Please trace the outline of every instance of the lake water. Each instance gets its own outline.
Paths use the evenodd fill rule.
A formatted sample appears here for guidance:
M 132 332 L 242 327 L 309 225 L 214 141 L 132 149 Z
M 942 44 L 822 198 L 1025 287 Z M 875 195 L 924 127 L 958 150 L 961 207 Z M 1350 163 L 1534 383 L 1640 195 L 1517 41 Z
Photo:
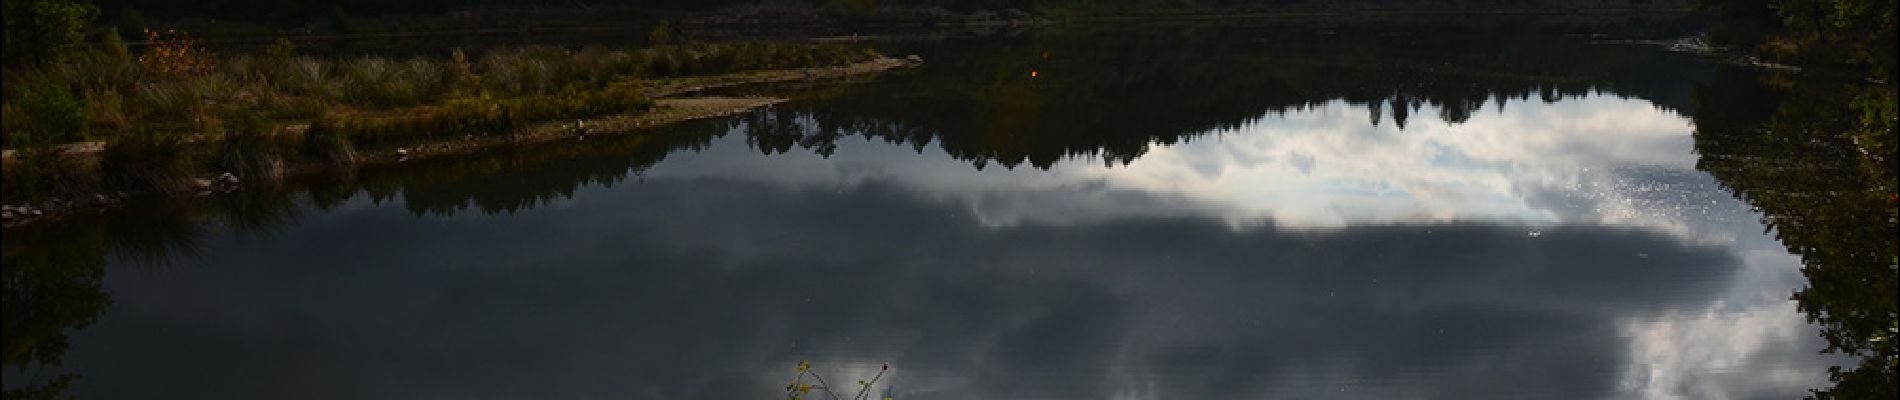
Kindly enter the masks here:
M 1750 193 L 1838 196 L 1857 180 L 1736 179 L 1791 150 L 1710 126 L 1781 105 L 1752 73 L 1641 45 L 1598 44 L 1548 35 L 1311 33 L 1224 28 L 1167 29 L 1163 32 L 1033 32 L 1015 36 L 879 46 L 925 55 L 927 66 L 860 83 L 749 89 L 796 99 L 775 109 L 669 127 L 653 135 L 608 137 L 366 169 L 352 175 L 6 232 L 7 388 L 72 379 L 64 390 L 83 398 L 780 398 L 804 360 L 845 398 L 890 364 L 871 390 L 878 399 L 1364 398 L 1791 398 L 1830 385 L 1827 369 L 1856 359 L 1820 353 L 1829 344 L 1791 295 L 1810 286 L 1789 230 L 1764 225 L 1788 219 Z M 1802 164 L 1783 176 L 1852 177 L 1854 165 Z

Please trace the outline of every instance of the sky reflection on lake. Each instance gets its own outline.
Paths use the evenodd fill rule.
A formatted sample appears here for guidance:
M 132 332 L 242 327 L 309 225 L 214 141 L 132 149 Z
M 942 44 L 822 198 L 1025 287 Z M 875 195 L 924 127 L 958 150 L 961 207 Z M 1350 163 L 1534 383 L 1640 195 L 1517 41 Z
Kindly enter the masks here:
M 1787 296 L 1803 283 L 1798 261 L 1757 222 L 1757 215 L 1696 166 L 1689 118 L 1644 100 L 1600 93 L 1550 101 L 1491 102 L 1453 123 L 1422 106 L 1401 128 L 1389 110 L 1334 99 L 1272 112 L 1166 144 L 1154 143 L 1126 164 L 1080 154 L 1040 167 L 981 167 L 938 147 L 852 135 L 826 150 L 763 151 L 744 117 L 679 127 L 668 133 L 709 138 L 647 166 L 623 154 L 555 158 L 500 156 L 498 172 L 437 171 L 442 176 L 366 188 L 334 206 L 300 204 L 293 220 L 262 234 L 209 234 L 180 265 L 155 268 L 133 258 L 114 258 L 104 281 L 114 303 L 93 326 L 75 331 L 62 370 L 83 374 L 74 391 L 85 398 L 757 398 L 778 396 L 798 360 L 810 360 L 835 383 L 867 378 L 885 361 L 896 369 L 876 390 L 898 399 L 1047 398 L 1071 399 L 1226 398 L 1650 398 L 1740 399 L 1797 397 L 1827 382 L 1822 345 Z M 800 112 L 797 103 L 776 110 L 808 129 L 837 122 Z
M 1081 157 L 1064 161 L 1047 170 L 993 168 L 973 173 L 939 153 L 919 157 L 906 148 L 869 142 L 842 143 L 836 153 L 823 158 L 808 153 L 769 158 L 718 156 L 723 152 L 752 153 L 733 146 L 710 149 L 713 159 L 679 160 L 645 172 L 644 177 L 725 176 L 789 183 L 836 185 L 876 177 L 898 180 L 920 191 L 964 198 L 988 225 L 1014 224 L 1025 218 L 1053 222 L 1128 215 L 1188 215 L 1221 217 L 1241 226 L 1267 222 L 1282 228 L 1336 228 L 1352 223 L 1418 223 L 1484 221 L 1534 225 L 1583 223 L 1681 228 L 1685 214 L 1710 214 L 1715 202 L 1734 202 L 1717 193 L 1671 190 L 1666 186 L 1711 184 L 1695 168 L 1688 119 L 1640 100 L 1597 95 L 1553 103 L 1517 101 L 1501 112 L 1494 103 L 1461 123 L 1418 117 L 1406 128 L 1368 123 L 1368 108 L 1335 101 L 1310 108 L 1266 113 L 1236 128 L 1213 131 L 1174 145 L 1153 144 L 1145 155 L 1126 165 Z M 1062 204 L 1021 196 L 1025 189 L 1062 192 Z
M 699 151 L 674 154 L 630 184 L 584 187 L 565 199 L 515 213 L 416 216 L 394 202 L 374 204 L 361 197 L 270 236 L 209 240 L 189 268 L 106 276 L 116 304 L 95 326 L 77 332 L 66 366 L 85 375 L 78 393 L 92 397 L 129 396 L 323 398 L 510 397 L 758 398 L 774 394 L 798 359 L 811 359 L 836 380 L 862 379 L 881 361 L 898 367 L 879 389 L 899 398 L 1206 398 L 1210 397 L 1445 398 L 1738 398 L 1794 396 L 1821 383 L 1825 358 L 1785 294 L 1800 282 L 1794 261 L 1704 175 L 1687 170 L 1682 119 L 1628 100 L 1594 97 L 1549 105 L 1525 104 L 1452 126 L 1417 120 L 1403 131 L 1369 125 L 1362 109 L 1336 104 L 1263 117 L 1240 128 L 1156 149 L 1127 166 L 1073 158 L 1049 169 L 975 169 L 945 154 L 870 141 L 847 141 L 828 159 L 804 151 L 762 156 L 737 134 Z M 1719 199 L 1690 213 L 1668 201 L 1646 201 L 1642 187 Z M 1586 121 L 1540 127 L 1532 122 L 1556 112 Z M 1551 207 L 1553 197 L 1588 201 Z
M 1236 129 L 1222 130 L 1175 145 L 1153 145 L 1145 155 L 1125 165 L 1073 158 L 1046 171 L 1027 169 L 944 174 L 960 162 L 944 158 L 922 163 L 904 149 L 870 142 L 845 145 L 822 162 L 807 154 L 789 154 L 754 165 L 722 159 L 713 164 L 750 171 L 730 178 L 765 177 L 773 182 L 843 188 L 873 178 L 963 203 L 983 225 L 1071 224 L 1131 217 L 1212 217 L 1244 228 L 1264 223 L 1278 229 L 1340 229 L 1352 225 L 1479 223 L 1518 226 L 1529 237 L 1553 225 L 1627 226 L 1676 236 L 1676 240 L 1722 246 L 1738 258 L 1736 282 L 1703 309 L 1676 310 L 1667 315 L 1619 319 L 1619 335 L 1630 337 L 1630 358 L 1618 390 L 1651 398 L 1725 398 L 1752 392 L 1751 384 L 1791 388 L 1815 381 L 1813 366 L 1772 360 L 1765 351 L 1796 359 L 1817 347 L 1785 294 L 1800 283 L 1797 260 L 1761 231 L 1748 207 L 1727 196 L 1706 174 L 1695 170 L 1688 118 L 1641 100 L 1595 95 L 1552 103 L 1520 101 L 1501 111 L 1495 102 L 1460 124 L 1420 117 L 1407 127 L 1368 123 L 1368 108 L 1335 101 L 1307 109 L 1268 113 Z M 682 160 L 647 172 L 648 178 L 725 175 L 701 170 L 695 160 Z M 714 154 L 749 151 L 730 146 L 707 151 Z M 1638 251 L 1627 255 L 1644 259 L 1652 255 Z

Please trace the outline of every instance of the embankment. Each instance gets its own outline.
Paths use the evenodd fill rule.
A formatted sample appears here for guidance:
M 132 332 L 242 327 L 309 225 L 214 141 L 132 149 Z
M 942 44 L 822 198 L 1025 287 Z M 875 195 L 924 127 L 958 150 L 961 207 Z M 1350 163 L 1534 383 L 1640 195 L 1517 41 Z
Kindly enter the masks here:
M 883 57 L 842 66 L 815 68 L 781 69 L 642 81 L 641 93 L 654 100 L 651 107 L 643 111 L 568 120 L 535 121 L 518 126 L 505 134 L 469 135 L 376 148 L 358 148 L 346 163 L 329 160 L 302 160 L 288 163 L 283 169 L 286 177 L 345 172 L 351 169 L 396 163 L 432 157 L 462 154 L 509 146 L 524 146 L 564 140 L 585 141 L 589 136 L 641 134 L 651 128 L 687 121 L 731 115 L 785 102 L 785 98 L 761 97 L 697 96 L 702 91 L 748 85 L 791 82 L 826 82 L 868 77 L 890 70 L 920 66 L 923 60 L 914 56 L 904 59 Z M 4 226 L 49 222 L 77 213 L 101 212 L 129 202 L 153 200 L 167 195 L 186 196 L 205 196 L 221 191 L 242 190 L 245 178 L 227 173 L 209 173 L 192 179 L 192 190 L 174 193 L 136 193 L 118 192 L 40 199 L 35 202 L 4 205 Z M 85 142 L 57 146 L 60 155 L 78 165 L 97 165 L 108 144 L 103 142 Z M 304 142 L 312 128 L 308 125 L 293 125 L 273 133 L 273 139 L 282 142 Z M 15 151 L 7 150 L 0 165 L 7 169 L 19 168 L 19 158 Z M 196 139 L 187 145 L 211 146 L 210 140 Z M 401 116 L 366 116 L 362 119 L 397 118 Z

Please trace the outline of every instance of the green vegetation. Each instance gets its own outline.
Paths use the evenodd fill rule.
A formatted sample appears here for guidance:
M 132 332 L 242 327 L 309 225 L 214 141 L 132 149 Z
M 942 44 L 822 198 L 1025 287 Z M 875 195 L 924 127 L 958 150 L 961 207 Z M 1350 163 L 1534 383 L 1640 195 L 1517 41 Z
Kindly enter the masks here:
M 58 62 L 83 42 L 83 30 L 89 19 L 96 13 L 96 9 L 88 5 L 67 0 L 4 0 L 0 5 L 4 20 L 4 62 L 6 66 L 25 65 L 38 65 Z
M 1893 0 L 1707 0 L 1706 6 L 1716 10 L 1709 37 L 1711 43 L 1730 47 L 1741 53 L 1756 55 L 1766 60 L 1804 67 L 1811 74 L 1833 79 L 1855 82 L 1855 88 L 1824 100 L 1844 103 L 1852 108 L 1856 124 L 1841 129 L 1837 134 L 1854 140 L 1873 163 L 1883 164 L 1890 177 L 1894 171 L 1892 157 L 1896 147 L 1896 120 L 1900 118 L 1895 98 L 1900 84 L 1895 72 L 1900 72 L 1900 39 L 1896 39 L 1896 11 L 1900 11 L 1900 3 Z
M 530 123 L 642 112 L 653 105 L 644 93 L 660 79 L 767 69 L 846 65 L 875 57 L 870 51 L 823 44 L 754 43 L 732 44 L 681 43 L 634 50 L 534 46 L 494 49 L 474 58 L 459 50 L 441 57 L 325 59 L 298 54 L 293 43 L 284 39 L 256 54 L 214 55 L 185 33 L 142 30 L 149 45 L 134 55 L 116 35 L 108 32 L 99 43 L 28 58 L 37 61 L 8 67 L 4 80 L 5 145 L 18 152 L 6 170 L 6 201 L 89 194 L 96 190 L 163 193 L 190 190 L 193 176 L 223 172 L 270 181 L 281 176 L 286 164 L 302 159 L 348 163 L 362 150 L 384 150 L 442 138 L 514 134 Z M 105 143 L 94 168 L 75 168 L 64 148 L 88 141 Z
M 74 96 L 70 84 L 43 72 L 34 72 L 23 78 L 14 97 L 5 109 L 6 144 L 10 147 L 33 147 L 40 144 L 54 144 L 75 141 L 86 135 L 86 104 Z

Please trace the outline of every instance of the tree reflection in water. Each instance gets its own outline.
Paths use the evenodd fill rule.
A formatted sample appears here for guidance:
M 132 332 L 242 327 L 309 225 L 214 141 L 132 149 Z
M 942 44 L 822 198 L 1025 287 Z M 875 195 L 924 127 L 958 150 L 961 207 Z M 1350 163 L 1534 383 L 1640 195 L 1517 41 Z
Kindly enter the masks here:
M 1894 158 L 1865 157 L 1842 136 L 1859 118 L 1848 106 L 1853 86 L 1837 82 L 1802 80 L 1724 68 L 1715 81 L 1696 87 L 1696 148 L 1701 157 L 1697 167 L 1712 174 L 1736 196 L 1760 211 L 1762 221 L 1791 252 L 1801 257 L 1808 284 L 1792 295 L 1810 321 L 1819 326 L 1830 351 L 1861 357 L 1860 365 L 1829 370 L 1835 387 L 1816 391 L 1819 398 L 1894 398 L 1896 394 L 1896 281 L 1896 266 Z

